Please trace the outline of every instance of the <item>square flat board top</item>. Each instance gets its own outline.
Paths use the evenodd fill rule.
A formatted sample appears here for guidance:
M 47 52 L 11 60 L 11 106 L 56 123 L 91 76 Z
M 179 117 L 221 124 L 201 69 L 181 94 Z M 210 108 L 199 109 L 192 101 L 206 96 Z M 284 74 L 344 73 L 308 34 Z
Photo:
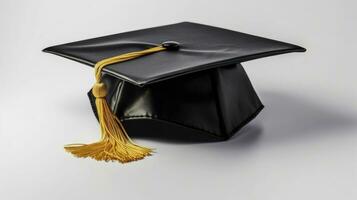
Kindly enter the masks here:
M 159 45 L 163 42 L 168 41 L 175 41 L 180 44 L 180 48 L 176 51 L 163 51 L 144 56 L 131 60 L 106 66 L 103 71 L 118 78 L 140 86 L 154 82 L 172 78 L 186 74 L 217 67 L 225 66 L 250 60 L 274 55 L 292 52 L 302 52 L 306 51 L 304 48 L 291 44 L 247 34 L 221 28 L 200 24 L 188 22 L 179 23 L 139 30 L 90 39 L 49 47 L 43 50 L 44 51 L 64 57 L 92 66 L 99 61 L 103 59 L 131 52 L 144 50 Z

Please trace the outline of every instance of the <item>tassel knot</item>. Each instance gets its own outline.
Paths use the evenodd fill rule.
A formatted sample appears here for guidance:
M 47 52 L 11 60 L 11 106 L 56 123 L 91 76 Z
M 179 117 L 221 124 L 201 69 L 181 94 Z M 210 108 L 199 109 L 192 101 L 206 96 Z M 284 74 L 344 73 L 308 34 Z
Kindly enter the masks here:
M 107 93 L 107 88 L 105 84 L 103 83 L 95 83 L 92 89 L 92 94 L 97 98 L 102 98 L 106 97 Z

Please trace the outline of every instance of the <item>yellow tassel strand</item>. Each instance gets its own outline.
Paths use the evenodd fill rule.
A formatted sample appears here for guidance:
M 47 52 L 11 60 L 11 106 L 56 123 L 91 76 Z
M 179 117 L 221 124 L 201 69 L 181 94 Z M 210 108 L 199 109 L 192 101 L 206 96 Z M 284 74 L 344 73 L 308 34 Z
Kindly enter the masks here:
M 101 137 L 100 141 L 90 144 L 71 144 L 64 147 L 66 151 L 70 152 L 77 157 L 89 157 L 101 161 L 118 161 L 122 163 L 143 159 L 143 158 L 152 154 L 153 150 L 150 148 L 140 146 L 134 143 L 129 137 L 120 121 L 111 110 L 106 100 L 107 90 L 105 84 L 101 82 L 102 73 L 101 73 L 103 68 L 108 65 L 125 61 L 149 54 L 165 50 L 167 49 L 161 46 L 158 46 L 141 51 L 133 52 L 120 55 L 105 59 L 98 62 L 95 66 L 95 74 L 96 82 L 92 88 L 92 92 L 96 99 L 95 101 L 101 130 Z

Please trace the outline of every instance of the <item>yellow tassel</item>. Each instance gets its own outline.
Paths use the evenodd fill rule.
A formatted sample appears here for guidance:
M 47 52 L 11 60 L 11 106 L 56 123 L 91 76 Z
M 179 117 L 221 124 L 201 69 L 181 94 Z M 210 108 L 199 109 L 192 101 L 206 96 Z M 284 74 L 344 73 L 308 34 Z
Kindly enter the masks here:
M 129 137 L 120 121 L 111 110 L 106 100 L 107 90 L 106 86 L 101 81 L 101 72 L 104 67 L 111 64 L 127 61 L 144 55 L 165 50 L 166 48 L 159 46 L 141 51 L 129 53 L 105 59 L 98 62 L 95 66 L 95 70 L 96 82 L 92 89 L 92 93 L 96 97 L 95 101 L 100 125 L 101 131 L 101 138 L 98 142 L 90 144 L 72 144 L 65 146 L 65 150 L 78 157 L 90 157 L 97 160 L 110 161 L 118 161 L 122 163 L 143 159 L 143 158 L 152 154 L 153 150 L 150 148 L 140 146 L 134 143 Z

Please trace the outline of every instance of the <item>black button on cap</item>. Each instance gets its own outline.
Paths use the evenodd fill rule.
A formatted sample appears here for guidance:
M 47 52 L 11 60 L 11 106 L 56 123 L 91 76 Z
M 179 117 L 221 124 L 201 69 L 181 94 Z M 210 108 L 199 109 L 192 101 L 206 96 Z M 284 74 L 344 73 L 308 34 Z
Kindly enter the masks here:
M 161 44 L 161 45 L 168 50 L 178 50 L 180 47 L 180 43 L 175 41 L 166 41 Z

